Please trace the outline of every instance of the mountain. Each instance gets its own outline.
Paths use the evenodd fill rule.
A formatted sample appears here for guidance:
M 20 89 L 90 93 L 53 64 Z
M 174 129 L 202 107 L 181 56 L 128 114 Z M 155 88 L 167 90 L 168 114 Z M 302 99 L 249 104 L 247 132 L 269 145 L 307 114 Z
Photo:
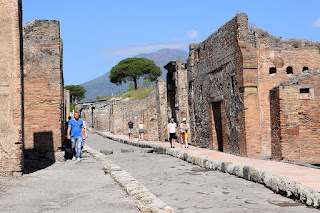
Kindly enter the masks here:
M 110 72 L 109 72 L 101 76 L 85 83 L 81 84 L 81 86 L 84 86 L 87 91 L 85 95 L 86 97 L 83 101 L 95 100 L 97 96 L 103 97 L 112 95 L 112 88 L 114 95 L 127 91 L 128 87 L 128 83 L 118 86 L 110 82 L 109 77 Z M 167 71 L 163 68 L 166 64 L 173 60 L 182 59 L 180 60 L 187 61 L 188 53 L 182 50 L 176 49 L 160 49 L 156 51 L 151 53 L 141 53 L 134 57 L 142 58 L 146 58 L 154 61 L 156 65 L 161 68 L 162 74 L 160 77 L 166 79 L 166 73 Z

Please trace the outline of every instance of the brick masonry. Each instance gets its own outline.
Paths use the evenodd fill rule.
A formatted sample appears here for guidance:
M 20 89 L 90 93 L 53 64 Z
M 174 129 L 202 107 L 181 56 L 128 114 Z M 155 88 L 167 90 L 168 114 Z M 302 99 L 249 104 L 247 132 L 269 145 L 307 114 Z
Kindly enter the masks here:
M 319 120 L 320 114 L 320 68 L 308 71 L 292 76 L 289 81 L 284 82 L 270 91 L 271 120 L 272 158 L 279 160 L 294 161 L 320 164 L 320 134 L 319 136 L 320 124 Z
M 60 22 L 52 20 L 35 20 L 26 24 L 23 29 L 24 50 L 24 87 L 25 95 L 24 99 L 25 103 L 25 148 L 28 151 L 43 152 L 55 152 L 61 147 L 64 136 L 64 98 L 62 60 L 62 40 L 60 37 Z
M 23 101 L 22 58 L 22 10 L 21 8 L 22 4 L 20 0 L 2 0 L 0 6 L 0 89 L 0 113 L 1 117 L 0 122 L 0 173 L 4 173 L 21 172 L 23 169 Z
M 65 121 L 68 121 L 68 117 L 70 116 L 70 91 L 65 89 L 64 89 L 64 110 L 65 108 L 64 113 Z
M 183 118 L 186 118 L 188 123 L 189 121 L 188 95 L 188 90 L 187 73 L 186 64 L 181 60 L 175 60 L 168 63 L 164 68 L 168 70 L 167 75 L 167 92 L 168 114 L 169 118 L 173 117 L 178 125 L 181 123 Z M 178 135 L 178 141 L 182 141 L 181 135 Z M 189 136 L 188 140 L 191 141 L 191 139 Z M 188 134 L 192 134 L 190 130 Z
M 298 161 L 311 162 L 312 155 L 317 155 L 319 148 L 317 144 L 312 145 L 301 139 L 302 136 L 314 141 L 317 137 L 317 127 L 309 122 L 316 114 L 316 98 L 313 102 L 304 98 L 296 101 L 293 97 L 301 96 L 296 86 L 291 85 L 284 89 L 280 87 L 272 89 L 288 79 L 303 75 L 309 70 L 320 66 L 320 55 L 317 47 L 320 43 L 303 40 L 277 38 L 262 30 L 248 27 L 248 18 L 246 14 L 239 13 L 206 39 L 198 44 L 190 44 L 188 62 L 183 64 L 181 60 L 170 61 L 165 67 L 168 71 L 167 76 L 167 81 L 158 80 L 155 93 L 150 93 L 147 99 L 129 102 L 121 100 L 115 100 L 103 103 L 95 103 L 88 106 L 78 106 L 84 110 L 84 115 L 89 116 L 88 123 L 100 130 L 106 130 L 116 134 L 127 134 L 127 123 L 131 119 L 137 124 L 140 120 L 147 126 L 146 137 L 150 140 L 167 140 L 166 128 L 169 117 L 174 117 L 178 123 L 184 116 L 188 119 L 191 126 L 189 139 L 192 145 L 238 155 L 262 158 L 271 158 Z M 290 123 L 290 128 L 285 131 L 282 125 L 289 122 L 284 120 L 282 109 L 291 109 L 290 113 L 297 120 L 294 126 Z M 298 110 L 299 105 L 304 105 L 304 109 L 309 110 L 310 118 L 302 108 Z M 315 80 L 310 80 L 310 85 L 315 85 Z M 298 134 L 300 139 L 292 140 Z M 305 128 L 312 125 L 312 130 Z M 288 102 L 282 99 L 288 97 Z M 313 154 L 308 157 L 307 152 Z
M 272 36 L 267 32 L 260 29 L 248 29 L 248 18 L 246 14 L 237 14 L 234 18 L 221 27 L 204 41 L 198 44 L 191 44 L 188 61 L 188 83 L 189 89 L 188 94 L 191 129 L 193 130 L 192 143 L 197 146 L 223 151 L 238 155 L 267 158 L 271 158 L 271 133 L 269 91 L 283 81 L 287 80 L 293 75 L 301 72 L 305 69 L 312 69 L 320 66 L 320 55 L 317 47 L 319 43 L 302 40 L 292 39 L 286 40 Z
M 167 127 L 169 120 L 168 122 L 167 97 L 167 85 L 166 81 L 160 78 L 157 81 L 156 93 L 157 103 L 158 124 L 158 126 L 160 141 L 164 141 L 168 139 Z

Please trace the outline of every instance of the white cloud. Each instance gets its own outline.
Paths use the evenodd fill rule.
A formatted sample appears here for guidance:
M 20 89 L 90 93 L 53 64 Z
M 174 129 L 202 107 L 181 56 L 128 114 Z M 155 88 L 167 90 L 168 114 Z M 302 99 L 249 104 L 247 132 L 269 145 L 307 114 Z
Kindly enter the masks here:
M 199 36 L 198 32 L 196 30 L 192 29 L 191 31 L 187 33 L 187 35 L 190 40 L 194 40 L 198 38 Z
M 312 25 L 312 27 L 316 28 L 320 28 L 320 18 L 318 18 Z
M 136 44 L 130 45 L 114 48 L 108 48 L 102 49 L 102 57 L 106 58 L 107 57 L 119 55 L 137 55 L 137 54 L 160 49 L 166 48 L 175 49 L 179 49 L 183 48 L 188 47 L 189 42 L 181 41 L 175 41 L 171 42 L 163 42 L 144 44 Z
M 199 34 L 196 30 L 192 29 L 191 31 L 187 32 L 186 36 L 183 40 L 181 39 L 176 39 L 169 42 L 159 42 L 143 44 L 135 44 L 124 46 L 113 48 L 105 48 L 101 49 L 103 59 L 104 58 L 106 58 L 114 56 L 133 56 L 142 53 L 153 51 L 160 49 L 168 48 L 171 49 L 179 49 L 188 48 L 189 43 L 193 42 L 197 39 L 199 38 Z

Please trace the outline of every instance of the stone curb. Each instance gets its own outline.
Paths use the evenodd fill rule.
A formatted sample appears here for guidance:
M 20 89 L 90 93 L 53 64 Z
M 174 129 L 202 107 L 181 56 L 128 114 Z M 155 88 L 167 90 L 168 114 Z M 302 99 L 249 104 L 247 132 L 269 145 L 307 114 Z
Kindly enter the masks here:
M 244 179 L 254 182 L 262 184 L 276 193 L 280 194 L 289 198 L 296 200 L 309 206 L 312 206 L 319 209 L 320 203 L 320 193 L 316 190 L 310 188 L 287 177 L 280 176 L 270 172 L 266 171 L 262 171 L 254 168 L 250 166 L 236 165 L 229 162 L 224 162 L 213 160 L 208 160 L 207 157 L 197 156 L 190 152 L 184 149 L 178 148 L 173 149 L 155 145 L 149 144 L 145 142 L 136 142 L 117 138 L 98 131 L 96 133 L 106 138 L 126 144 L 139 147 L 146 148 L 153 148 L 155 153 L 170 155 L 181 159 L 188 162 L 210 170 L 218 170 L 222 172 L 231 174 Z
M 149 191 L 146 187 L 142 185 L 135 179 L 125 171 L 121 169 L 118 165 L 114 164 L 106 155 L 86 145 L 85 144 L 84 149 L 94 157 L 94 158 L 102 163 L 104 167 L 105 172 L 111 175 L 112 178 L 125 190 L 128 195 L 133 197 L 139 201 L 137 207 L 141 212 L 146 213 L 172 213 L 174 212 L 173 208 L 167 205 L 157 197 Z

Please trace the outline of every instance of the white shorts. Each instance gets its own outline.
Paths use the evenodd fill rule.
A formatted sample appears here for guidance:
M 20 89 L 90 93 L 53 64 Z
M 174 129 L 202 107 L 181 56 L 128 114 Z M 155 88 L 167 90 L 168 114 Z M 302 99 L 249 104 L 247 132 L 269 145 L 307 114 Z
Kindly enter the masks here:
M 133 128 L 129 128 L 129 133 L 133 133 Z

